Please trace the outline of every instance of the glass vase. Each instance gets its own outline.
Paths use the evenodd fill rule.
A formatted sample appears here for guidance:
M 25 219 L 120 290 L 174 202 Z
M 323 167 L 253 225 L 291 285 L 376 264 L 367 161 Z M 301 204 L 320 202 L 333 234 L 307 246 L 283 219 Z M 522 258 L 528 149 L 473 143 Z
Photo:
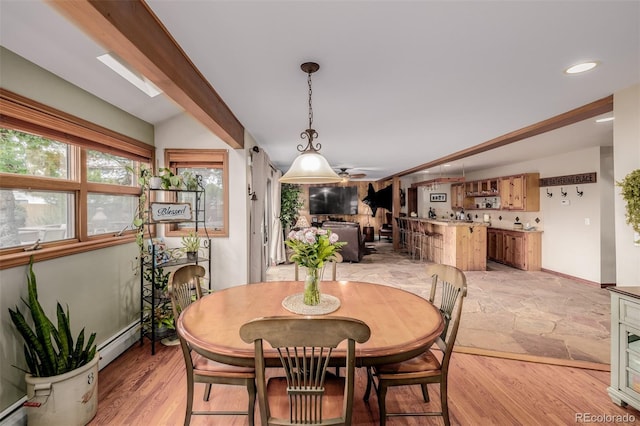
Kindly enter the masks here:
M 303 304 L 313 306 L 320 304 L 320 292 L 319 288 L 320 276 L 321 276 L 319 268 L 307 268 L 307 275 L 305 280 L 304 291 Z

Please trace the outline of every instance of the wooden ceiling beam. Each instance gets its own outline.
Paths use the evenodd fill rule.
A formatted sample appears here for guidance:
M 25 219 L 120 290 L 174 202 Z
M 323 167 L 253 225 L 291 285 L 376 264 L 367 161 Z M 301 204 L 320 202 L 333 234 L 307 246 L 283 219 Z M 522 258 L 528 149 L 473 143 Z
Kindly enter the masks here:
M 465 158 L 541 134 L 591 118 L 609 112 L 613 111 L 613 94 L 606 97 L 556 116 L 550 118 L 526 127 L 506 134 L 485 142 L 432 161 L 384 178 L 381 181 L 396 177 L 400 177 L 424 170 L 443 164 Z
M 145 2 L 139 0 L 117 1 L 83 0 L 68 0 L 62 1 L 48 0 L 48 4 L 61 13 L 107 50 L 114 53 L 152 82 L 188 113 L 218 136 L 232 148 L 237 149 L 244 147 L 244 127 L 176 42 Z

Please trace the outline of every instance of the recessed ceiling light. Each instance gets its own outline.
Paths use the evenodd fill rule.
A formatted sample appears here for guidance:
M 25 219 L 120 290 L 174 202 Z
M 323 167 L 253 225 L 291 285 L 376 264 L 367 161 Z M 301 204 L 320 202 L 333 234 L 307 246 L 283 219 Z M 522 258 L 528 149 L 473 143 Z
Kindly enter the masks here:
M 150 97 L 154 97 L 163 92 L 149 80 L 145 77 L 133 70 L 114 54 L 110 53 L 106 53 L 97 57 L 97 59 L 101 61 L 115 72 L 127 80 Z
M 596 66 L 600 64 L 596 61 L 586 61 L 588 62 L 584 62 L 576 64 L 566 69 L 564 72 L 569 75 L 582 73 L 590 70 L 596 67 Z
M 443 167 L 451 167 L 451 165 L 449 164 L 444 164 Z
M 594 120 L 598 123 L 613 121 L 614 119 L 613 115 L 612 117 L 601 118 L 596 120 Z

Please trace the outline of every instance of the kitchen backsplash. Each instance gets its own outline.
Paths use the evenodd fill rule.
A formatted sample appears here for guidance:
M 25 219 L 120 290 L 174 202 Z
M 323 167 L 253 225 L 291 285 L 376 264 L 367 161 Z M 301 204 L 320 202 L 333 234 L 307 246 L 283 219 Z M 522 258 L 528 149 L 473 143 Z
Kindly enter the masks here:
M 473 210 L 465 211 L 465 217 L 469 217 L 475 222 L 483 222 L 485 218 L 484 216 L 488 215 L 490 226 L 495 228 L 508 229 L 514 229 L 514 222 L 519 222 L 526 228 L 528 223 L 530 227 L 535 227 L 536 230 L 543 230 L 544 224 L 542 212 L 515 212 L 500 210 Z M 436 217 L 440 219 L 450 219 L 454 211 L 449 208 L 445 209 L 435 208 Z M 425 211 L 419 217 L 428 218 L 428 206 Z

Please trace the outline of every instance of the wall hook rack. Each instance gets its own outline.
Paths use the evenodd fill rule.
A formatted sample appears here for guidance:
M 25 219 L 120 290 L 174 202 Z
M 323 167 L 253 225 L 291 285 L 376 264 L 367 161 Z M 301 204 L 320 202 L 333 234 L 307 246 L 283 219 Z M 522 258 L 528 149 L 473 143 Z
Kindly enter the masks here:
M 566 197 L 568 193 L 562 189 L 564 188 L 562 186 L 560 192 L 562 197 Z
M 547 197 L 551 198 L 553 195 L 553 193 L 548 191 L 550 190 L 547 187 L 546 192 Z
M 580 191 L 577 185 L 576 187 L 576 191 L 578 196 L 581 197 L 583 196 L 583 191 Z

